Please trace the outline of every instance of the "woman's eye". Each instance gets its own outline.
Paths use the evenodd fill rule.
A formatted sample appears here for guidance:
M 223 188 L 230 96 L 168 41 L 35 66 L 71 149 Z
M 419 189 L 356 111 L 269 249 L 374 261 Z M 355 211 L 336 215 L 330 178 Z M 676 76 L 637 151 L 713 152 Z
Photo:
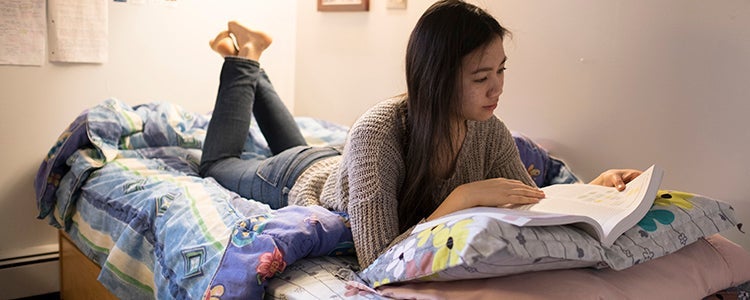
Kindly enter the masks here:
M 484 78 L 474 80 L 474 82 L 480 83 L 485 81 L 489 78 L 485 77 L 482 77 Z
M 507 68 L 503 67 L 504 68 L 500 68 L 497 72 L 499 74 L 503 73 Z

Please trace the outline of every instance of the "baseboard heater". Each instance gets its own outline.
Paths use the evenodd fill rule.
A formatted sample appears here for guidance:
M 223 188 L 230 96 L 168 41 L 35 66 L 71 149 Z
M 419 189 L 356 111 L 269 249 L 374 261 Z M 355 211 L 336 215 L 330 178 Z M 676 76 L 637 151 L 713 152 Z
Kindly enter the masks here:
M 41 245 L 20 250 L 13 250 L 0 252 L 0 291 L 2 291 L 2 298 L 12 299 L 58 292 L 60 288 L 59 279 L 59 258 L 60 256 L 58 244 Z
M 54 261 L 59 261 L 59 251 L 53 251 L 51 252 L 40 253 L 28 255 L 23 256 L 0 259 L 0 269 L 4 269 L 24 266 Z

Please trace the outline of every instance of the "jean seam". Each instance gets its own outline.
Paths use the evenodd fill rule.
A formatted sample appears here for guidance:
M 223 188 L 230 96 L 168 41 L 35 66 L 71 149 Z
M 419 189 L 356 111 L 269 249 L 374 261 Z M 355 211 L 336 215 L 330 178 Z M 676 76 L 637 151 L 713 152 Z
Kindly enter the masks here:
M 258 177 L 266 183 L 274 187 L 274 188 L 278 188 L 279 182 L 280 172 L 271 172 L 276 174 L 271 179 L 270 177 L 263 175 L 265 174 L 261 171 L 268 165 L 271 160 L 267 159 L 261 162 L 261 163 L 255 172 Z

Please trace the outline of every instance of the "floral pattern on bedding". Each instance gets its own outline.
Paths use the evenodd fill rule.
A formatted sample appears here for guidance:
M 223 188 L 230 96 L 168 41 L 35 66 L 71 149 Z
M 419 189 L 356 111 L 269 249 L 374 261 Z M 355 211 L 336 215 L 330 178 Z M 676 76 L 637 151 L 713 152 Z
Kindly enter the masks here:
M 659 190 L 654 204 L 642 221 L 618 238 L 612 247 L 605 248 L 595 239 L 572 225 L 564 226 L 519 227 L 485 216 L 475 216 L 436 225 L 430 229 L 413 234 L 391 248 L 358 275 L 372 287 L 400 282 L 419 281 L 443 281 L 461 279 L 494 277 L 534 271 L 581 267 L 609 267 L 620 270 L 669 254 L 699 239 L 739 225 L 730 205 L 704 196 L 669 190 Z

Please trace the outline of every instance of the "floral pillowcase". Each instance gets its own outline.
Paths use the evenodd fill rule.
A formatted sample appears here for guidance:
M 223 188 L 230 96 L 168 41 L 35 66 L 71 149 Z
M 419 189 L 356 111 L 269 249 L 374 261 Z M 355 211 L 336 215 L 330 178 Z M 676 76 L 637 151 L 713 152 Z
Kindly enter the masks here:
M 413 234 L 391 248 L 366 269 L 359 273 L 360 278 L 373 287 L 397 282 L 420 281 L 442 281 L 502 276 L 532 271 L 585 267 L 609 267 L 619 270 L 671 253 L 699 239 L 736 226 L 741 226 L 735 219 L 733 208 L 728 204 L 703 196 L 680 192 L 661 190 L 648 214 L 635 226 L 619 237 L 611 247 L 605 248 L 595 239 L 573 225 L 557 226 L 523 227 L 514 226 L 486 216 L 476 216 L 437 225 L 430 229 Z

